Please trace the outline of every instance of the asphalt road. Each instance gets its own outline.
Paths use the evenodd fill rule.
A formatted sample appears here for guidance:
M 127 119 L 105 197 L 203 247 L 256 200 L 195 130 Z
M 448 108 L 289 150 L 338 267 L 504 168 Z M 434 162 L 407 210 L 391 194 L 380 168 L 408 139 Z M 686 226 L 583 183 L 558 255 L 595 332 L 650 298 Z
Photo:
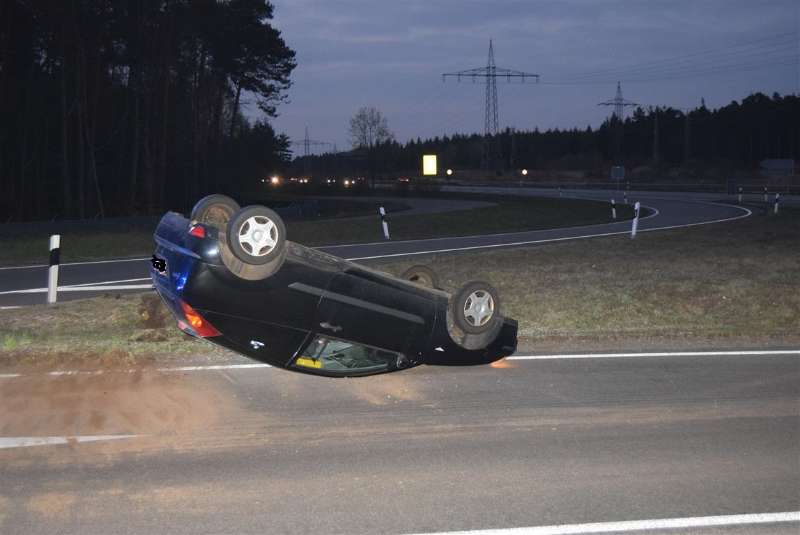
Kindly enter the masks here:
M 68 376 L 32 375 L 0 378 L 0 433 L 1 437 L 131 434 L 135 438 L 54 446 L 0 448 L 0 534 L 43 533 L 119 534 L 126 533 L 428 533 L 445 531 L 610 522 L 800 511 L 800 350 L 791 355 L 673 356 L 500 361 L 497 365 L 466 368 L 421 367 L 394 374 L 354 380 L 318 378 L 267 368 L 172 372 L 156 371 Z M 800 521 L 679 530 L 664 533 L 798 533 Z
M 630 221 L 580 227 L 475 236 L 402 241 L 389 241 L 365 244 L 322 247 L 324 251 L 350 259 L 416 255 L 437 252 L 498 247 L 509 247 L 569 239 L 578 239 L 630 232 Z M 59 293 L 59 301 L 96 295 L 105 291 L 123 291 L 125 285 L 141 286 L 147 284 L 149 273 L 149 259 L 135 259 L 65 264 L 60 267 L 59 287 L 93 286 L 114 286 L 108 290 L 86 291 L 67 290 Z M 739 207 L 694 199 L 665 199 L 649 196 L 641 203 L 654 210 L 654 214 L 640 221 L 639 232 L 645 232 L 735 219 L 748 216 L 749 210 Z M 44 302 L 47 273 L 47 266 L 0 268 L 0 307 L 21 306 Z M 575 190 L 561 193 L 565 196 L 608 200 L 609 192 Z M 558 191 L 527 188 L 514 188 L 514 194 L 533 195 L 558 195 Z M 509 193 L 507 188 L 482 188 L 478 191 Z M 458 191 L 470 191 L 468 187 Z

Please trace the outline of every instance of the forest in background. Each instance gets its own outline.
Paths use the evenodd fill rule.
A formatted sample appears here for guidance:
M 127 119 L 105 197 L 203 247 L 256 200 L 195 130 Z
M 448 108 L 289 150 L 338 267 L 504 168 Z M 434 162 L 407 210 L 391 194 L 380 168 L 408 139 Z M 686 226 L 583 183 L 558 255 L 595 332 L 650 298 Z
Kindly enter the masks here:
M 495 136 L 495 154 L 500 154 L 486 176 L 497 173 L 512 174 L 522 168 L 545 171 L 580 170 L 590 175 L 607 177 L 611 165 L 623 165 L 630 170 L 645 166 L 655 175 L 678 169 L 687 177 L 701 177 L 717 173 L 722 176 L 737 172 L 755 173 L 761 160 L 773 158 L 792 158 L 800 161 L 800 96 L 754 93 L 741 100 L 711 111 L 704 103 L 692 110 L 681 110 L 667 107 L 651 109 L 638 108 L 621 122 L 612 116 L 597 128 L 514 131 L 507 129 Z M 483 135 L 475 133 L 411 140 L 402 144 L 394 140 L 378 143 L 373 150 L 372 160 L 376 162 L 378 175 L 420 174 L 422 153 L 438 154 L 440 173 L 445 169 L 480 169 L 483 162 Z M 310 157 L 308 164 L 302 157 L 295 160 L 293 167 L 299 172 L 306 168 L 325 173 L 365 173 L 367 158 L 358 150 L 351 153 L 327 154 Z
M 0 2 L 0 222 L 48 218 L 76 218 L 156 213 L 167 208 L 184 208 L 209 191 L 236 192 L 255 177 L 285 166 L 290 159 L 288 138 L 276 134 L 266 119 L 251 123 L 241 113 L 243 95 L 254 100 L 267 117 L 273 116 L 289 87 L 296 56 L 271 24 L 273 5 L 263 0 L 171 0 L 7 0 Z

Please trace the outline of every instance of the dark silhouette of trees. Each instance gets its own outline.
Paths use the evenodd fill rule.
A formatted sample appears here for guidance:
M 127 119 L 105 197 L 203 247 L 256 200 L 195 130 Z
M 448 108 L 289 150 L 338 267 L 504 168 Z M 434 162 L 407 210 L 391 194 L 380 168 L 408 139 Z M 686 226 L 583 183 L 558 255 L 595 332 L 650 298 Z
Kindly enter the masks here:
M 610 166 L 620 163 L 631 169 L 643 166 L 651 168 L 656 175 L 674 167 L 689 171 L 683 175 L 700 177 L 711 169 L 734 171 L 755 171 L 762 160 L 769 158 L 792 158 L 800 161 L 800 97 L 793 95 L 766 95 L 756 92 L 740 102 L 734 102 L 715 110 L 709 110 L 704 103 L 692 110 L 682 110 L 666 107 L 651 109 L 637 108 L 621 125 L 614 119 L 609 119 L 597 128 L 538 131 L 503 131 L 498 134 L 507 172 L 524 168 L 543 170 L 583 170 L 606 178 Z M 382 162 L 382 171 L 389 173 L 420 173 L 422 153 L 439 154 L 440 168 L 479 169 L 482 151 L 482 135 L 456 135 L 425 140 L 413 139 L 402 145 L 392 140 L 376 144 L 373 158 Z M 356 172 L 341 164 L 348 161 L 346 154 L 314 156 L 313 168 L 323 170 L 336 169 L 343 173 Z
M 235 193 L 288 162 L 288 138 L 275 133 L 266 121 L 250 124 L 241 112 L 242 95 L 248 95 L 268 117 L 272 117 L 290 85 L 290 75 L 295 66 L 295 54 L 284 42 L 279 31 L 270 25 L 274 7 L 266 0 L 3 0 L 0 6 L 0 221 L 50 217 L 82 217 L 159 212 L 168 207 L 184 209 L 201 195 L 214 190 Z

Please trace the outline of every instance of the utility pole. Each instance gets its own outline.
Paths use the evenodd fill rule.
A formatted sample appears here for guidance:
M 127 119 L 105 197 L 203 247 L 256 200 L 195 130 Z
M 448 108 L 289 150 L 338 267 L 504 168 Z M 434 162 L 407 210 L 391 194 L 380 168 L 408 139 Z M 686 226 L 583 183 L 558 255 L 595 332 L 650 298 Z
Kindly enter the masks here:
M 658 107 L 653 108 L 654 122 L 653 147 L 653 160 L 655 165 L 658 166 L 659 162 L 659 142 L 658 119 Z
M 611 119 L 614 124 L 615 134 L 615 155 L 617 161 L 620 165 L 623 158 L 622 151 L 624 112 L 625 107 L 637 106 L 639 104 L 624 99 L 621 88 L 621 84 L 618 80 L 616 94 L 613 99 L 598 103 L 599 106 L 609 106 L 613 107 Z
M 691 155 L 690 126 L 690 115 L 688 109 L 684 111 L 684 166 L 688 163 Z
M 497 67 L 494 58 L 493 43 L 490 38 L 488 58 L 486 67 L 470 69 L 442 74 L 443 82 L 449 77 L 455 77 L 459 83 L 462 78 L 470 78 L 474 84 L 479 79 L 485 80 L 486 87 L 485 94 L 485 121 L 482 165 L 482 169 L 492 169 L 502 161 L 499 143 L 497 137 L 499 120 L 498 115 L 497 78 L 505 78 L 507 82 L 518 80 L 523 84 L 528 78 L 538 82 L 539 75 L 520 71 Z

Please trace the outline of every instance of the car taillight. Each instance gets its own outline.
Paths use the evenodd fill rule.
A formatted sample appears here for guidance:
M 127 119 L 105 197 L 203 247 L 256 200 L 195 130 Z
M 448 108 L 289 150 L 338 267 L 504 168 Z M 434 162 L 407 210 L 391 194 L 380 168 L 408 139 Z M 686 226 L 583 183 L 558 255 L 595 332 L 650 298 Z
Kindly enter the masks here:
M 189 231 L 189 234 L 199 238 L 205 238 L 206 234 L 205 229 L 202 225 L 196 224 L 191 227 Z
M 187 303 L 183 301 L 180 301 L 180 305 L 184 316 L 189 327 L 200 337 L 210 337 L 219 336 L 221 333 L 215 328 Z

